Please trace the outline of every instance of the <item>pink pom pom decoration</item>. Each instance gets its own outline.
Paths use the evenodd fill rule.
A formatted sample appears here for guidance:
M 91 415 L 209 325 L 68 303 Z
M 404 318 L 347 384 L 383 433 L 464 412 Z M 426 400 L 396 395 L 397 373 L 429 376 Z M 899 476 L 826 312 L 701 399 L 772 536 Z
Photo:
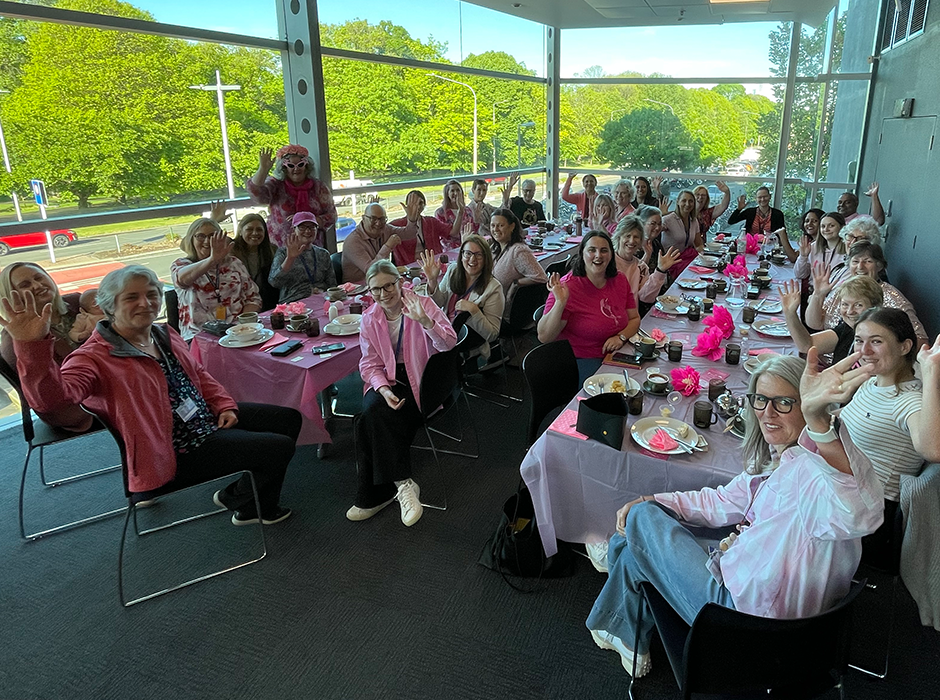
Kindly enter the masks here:
M 692 350 L 692 354 L 699 357 L 705 357 L 712 361 L 717 361 L 722 357 L 723 353 L 720 344 L 723 338 L 721 329 L 712 327 L 697 336 L 696 341 L 696 346 Z
M 685 367 L 673 369 L 671 375 L 673 388 L 686 397 L 696 395 L 700 392 L 700 374 L 692 367 L 687 365 Z
M 721 332 L 722 339 L 730 338 L 734 331 L 734 321 L 729 311 L 724 307 L 719 305 L 714 307 L 712 314 L 708 316 L 703 320 L 703 324 L 717 329 Z
M 752 234 L 746 234 L 746 243 L 745 252 L 748 254 L 757 254 L 759 251 L 759 246 L 757 236 Z
M 660 342 L 664 341 L 668 337 L 660 328 L 656 328 L 650 331 L 650 335 L 655 341 Z

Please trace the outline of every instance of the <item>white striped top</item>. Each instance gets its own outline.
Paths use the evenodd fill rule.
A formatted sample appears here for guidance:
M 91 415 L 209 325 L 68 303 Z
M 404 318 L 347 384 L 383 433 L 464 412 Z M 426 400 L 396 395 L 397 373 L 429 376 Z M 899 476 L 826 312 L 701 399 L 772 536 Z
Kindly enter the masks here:
M 845 424 L 854 443 L 870 460 L 884 487 L 885 499 L 897 502 L 900 497 L 899 478 L 901 474 L 917 475 L 921 471 L 924 459 L 914 448 L 908 425 L 909 417 L 922 409 L 922 383 L 918 378 L 901 383 L 899 388 L 893 385 L 885 387 L 876 386 L 877 377 L 873 377 L 859 388 L 851 402 L 841 410 L 840 417 Z

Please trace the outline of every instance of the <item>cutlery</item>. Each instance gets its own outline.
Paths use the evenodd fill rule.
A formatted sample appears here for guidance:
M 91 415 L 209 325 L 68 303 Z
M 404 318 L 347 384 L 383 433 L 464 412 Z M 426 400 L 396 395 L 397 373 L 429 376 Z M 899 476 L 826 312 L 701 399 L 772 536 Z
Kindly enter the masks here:
M 694 451 L 704 451 L 696 445 L 686 442 L 679 438 L 675 429 L 666 427 L 664 431 L 677 442 L 677 443 L 687 454 L 691 454 Z
M 766 296 L 764 299 L 760 300 L 758 304 L 754 307 L 755 311 L 755 312 L 760 311 L 764 304 L 768 299 Z

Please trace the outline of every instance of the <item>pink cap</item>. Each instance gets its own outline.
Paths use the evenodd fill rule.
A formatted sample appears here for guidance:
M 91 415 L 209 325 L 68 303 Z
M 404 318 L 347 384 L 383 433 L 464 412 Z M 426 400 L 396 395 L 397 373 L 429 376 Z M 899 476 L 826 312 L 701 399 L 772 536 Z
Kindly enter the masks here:
M 291 219 L 291 224 L 295 227 L 304 222 L 311 222 L 318 225 L 315 215 L 310 212 L 296 212 Z

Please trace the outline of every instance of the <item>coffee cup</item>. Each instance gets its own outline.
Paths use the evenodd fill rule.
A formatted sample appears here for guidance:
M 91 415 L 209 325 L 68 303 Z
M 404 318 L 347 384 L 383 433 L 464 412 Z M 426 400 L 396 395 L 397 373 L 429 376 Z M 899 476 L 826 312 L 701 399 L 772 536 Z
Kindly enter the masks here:
M 707 429 L 712 425 L 717 422 L 718 416 L 713 413 L 712 404 L 707 401 L 698 401 L 694 403 L 693 414 L 693 422 L 696 427 L 700 428 Z
M 327 289 L 325 296 L 328 301 L 337 301 L 345 299 L 347 296 L 346 290 L 341 287 L 332 287 Z
M 756 309 L 752 306 L 745 306 L 742 310 L 742 319 L 746 325 L 755 322 L 756 313 Z
M 723 279 L 719 279 L 714 283 L 717 285 L 717 289 L 718 293 L 725 293 L 727 289 L 727 280 Z
M 349 306 L 349 312 L 352 314 L 363 314 L 363 304 L 360 302 L 352 302 Z
M 299 332 L 304 331 L 309 321 L 309 314 L 296 314 L 291 316 L 287 325 L 288 330 Z
M 259 314 L 256 312 L 246 312 L 238 315 L 237 320 L 239 324 L 252 324 L 258 322 Z
M 668 359 L 672 362 L 680 362 L 682 359 L 683 347 L 683 343 L 679 341 L 670 341 L 667 347 Z
M 666 375 L 659 373 L 652 373 L 648 375 L 648 381 L 650 389 L 653 393 L 665 393 L 669 380 L 669 379 Z
M 739 363 L 741 354 L 741 344 L 730 343 L 726 345 L 725 360 L 727 364 L 737 365 Z
M 274 311 L 271 315 L 270 320 L 271 328 L 274 330 L 284 329 L 285 325 L 285 317 L 283 313 Z
M 705 314 L 713 313 L 714 305 L 714 300 L 709 298 L 702 299 L 702 309 Z
M 656 347 L 656 342 L 653 338 L 642 337 L 639 341 L 634 344 L 638 354 L 642 357 L 648 359 L 653 357 Z

